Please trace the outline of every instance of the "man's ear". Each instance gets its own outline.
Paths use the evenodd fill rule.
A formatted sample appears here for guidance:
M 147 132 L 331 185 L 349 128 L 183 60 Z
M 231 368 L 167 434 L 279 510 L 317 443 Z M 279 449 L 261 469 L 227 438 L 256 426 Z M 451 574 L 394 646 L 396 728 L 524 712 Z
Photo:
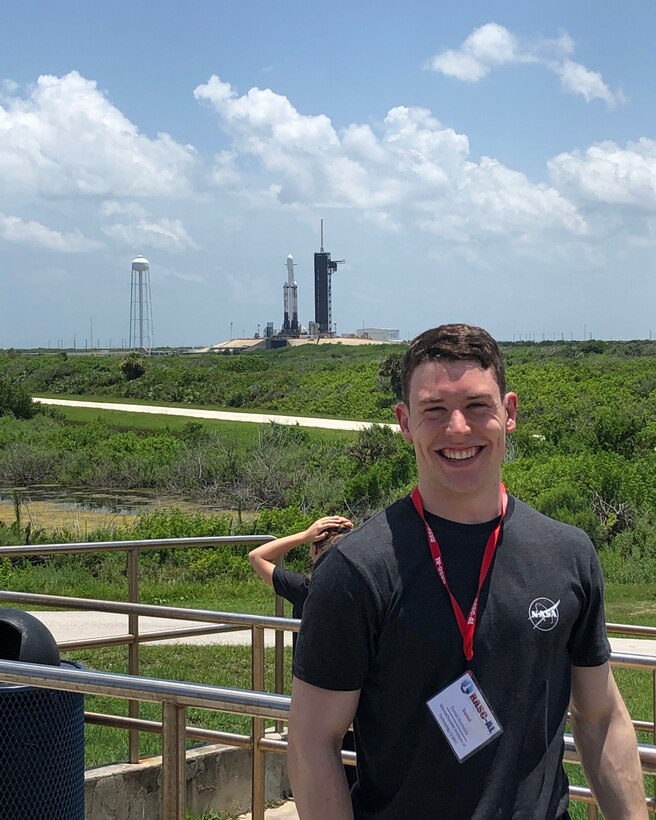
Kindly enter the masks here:
M 409 413 L 408 409 L 404 403 L 400 402 L 395 407 L 395 413 L 403 437 L 406 442 L 412 442 L 412 436 L 409 427 Z
M 506 423 L 506 433 L 512 433 L 516 428 L 516 422 L 518 401 L 517 396 L 513 391 L 506 394 L 504 401 L 504 406 L 507 414 Z

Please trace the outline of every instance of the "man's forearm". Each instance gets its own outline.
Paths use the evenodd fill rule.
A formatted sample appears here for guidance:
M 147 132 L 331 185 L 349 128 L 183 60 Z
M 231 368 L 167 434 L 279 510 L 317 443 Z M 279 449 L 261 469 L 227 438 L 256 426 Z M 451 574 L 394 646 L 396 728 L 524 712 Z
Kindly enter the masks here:
M 288 759 L 290 780 L 296 806 L 300 820 L 353 820 L 351 799 L 339 749 L 332 746 L 321 745 L 315 739 L 306 746 L 290 745 Z
M 628 716 L 620 711 L 615 713 L 607 725 L 589 724 L 572 714 L 572 730 L 587 779 L 606 820 L 648 820 L 643 778 L 637 748 L 635 732 Z

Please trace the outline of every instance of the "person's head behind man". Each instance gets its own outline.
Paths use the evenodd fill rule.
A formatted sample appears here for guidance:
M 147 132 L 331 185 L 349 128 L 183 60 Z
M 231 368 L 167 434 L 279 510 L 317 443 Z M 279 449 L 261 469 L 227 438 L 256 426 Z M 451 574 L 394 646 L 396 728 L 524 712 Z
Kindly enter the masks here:
M 517 398 L 514 393 L 506 392 L 505 369 L 502 355 L 495 340 L 484 329 L 462 324 L 448 324 L 426 331 L 412 341 L 402 363 L 401 371 L 404 399 L 395 409 L 403 437 L 414 445 L 421 496 L 426 509 L 451 520 L 469 523 L 488 520 L 497 515 L 502 462 L 505 454 L 506 435 L 515 429 Z
M 353 526 L 350 521 L 348 525 L 344 524 L 327 527 L 316 540 L 311 543 L 310 548 L 310 559 L 313 566 L 317 561 L 329 548 L 346 534 L 352 530 Z

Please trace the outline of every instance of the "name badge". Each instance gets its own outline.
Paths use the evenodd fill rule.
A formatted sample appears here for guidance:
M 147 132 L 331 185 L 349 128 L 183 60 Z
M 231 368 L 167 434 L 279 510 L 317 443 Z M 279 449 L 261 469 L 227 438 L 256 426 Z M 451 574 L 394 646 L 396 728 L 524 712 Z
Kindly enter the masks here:
M 469 670 L 456 680 L 427 701 L 427 705 L 437 723 L 460 763 L 466 760 L 502 733 L 503 729 L 490 708 L 472 674 Z

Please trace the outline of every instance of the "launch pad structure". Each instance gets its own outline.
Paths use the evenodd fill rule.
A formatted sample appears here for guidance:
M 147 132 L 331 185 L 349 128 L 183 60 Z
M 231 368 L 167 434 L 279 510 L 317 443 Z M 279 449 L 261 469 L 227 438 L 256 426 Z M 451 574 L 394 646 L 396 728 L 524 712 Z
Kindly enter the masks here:
M 283 324 L 281 330 L 281 335 L 295 337 L 300 336 L 300 327 L 298 317 L 298 293 L 297 284 L 294 278 L 294 265 L 293 256 L 289 254 L 286 262 L 288 274 L 288 278 L 283 287 L 284 313 Z
M 334 335 L 334 327 L 332 319 L 332 295 L 331 276 L 345 260 L 332 260 L 330 252 L 324 251 L 323 218 L 321 224 L 321 238 L 320 251 L 314 254 L 315 319 L 309 323 L 307 332 L 300 321 L 298 311 L 298 287 L 294 273 L 295 261 L 290 253 L 286 259 L 287 273 L 287 280 L 283 285 L 283 321 L 279 332 L 275 334 L 272 321 L 266 324 L 265 337 L 271 339 L 276 337 L 289 338 L 299 338 L 309 332 L 310 337 L 325 337 Z
M 332 260 L 330 252 L 324 251 L 323 218 L 321 224 L 321 236 L 320 251 L 314 254 L 315 309 L 315 321 L 319 335 L 333 333 L 332 310 L 332 275 L 337 269 L 337 265 L 345 262 L 345 260 Z

